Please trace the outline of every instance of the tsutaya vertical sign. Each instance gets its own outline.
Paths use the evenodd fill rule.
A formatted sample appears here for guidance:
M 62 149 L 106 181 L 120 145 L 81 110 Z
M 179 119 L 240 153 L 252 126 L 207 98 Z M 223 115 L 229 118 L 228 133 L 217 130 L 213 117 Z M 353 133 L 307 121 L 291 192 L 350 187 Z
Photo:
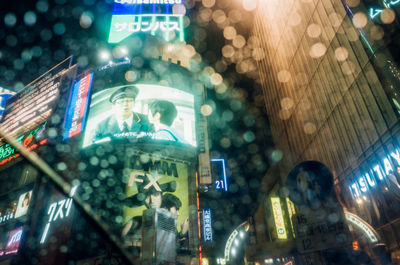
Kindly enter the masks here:
M 162 34 L 166 40 L 171 40 L 173 36 L 178 37 L 180 41 L 184 41 L 184 20 L 185 8 L 183 5 L 183 0 L 114 0 L 114 6 L 108 43 L 118 43 L 132 34 L 142 32 L 154 35 Z

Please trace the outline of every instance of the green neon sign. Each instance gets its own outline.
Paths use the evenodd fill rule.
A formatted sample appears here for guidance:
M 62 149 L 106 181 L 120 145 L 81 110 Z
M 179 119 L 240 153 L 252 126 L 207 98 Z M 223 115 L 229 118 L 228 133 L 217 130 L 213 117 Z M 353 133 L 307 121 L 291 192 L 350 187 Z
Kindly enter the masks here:
M 40 126 L 27 134 L 23 134 L 17 137 L 16 140 L 19 144 L 21 144 L 26 147 L 30 146 L 33 141 L 35 136 L 44 129 L 47 123 L 47 121 Z M 17 150 L 12 146 L 8 143 L 1 146 L 0 147 L 0 161 L 1 161 L 17 154 Z
M 167 15 L 113 15 L 112 18 L 110 32 L 108 42 L 111 43 L 117 43 L 123 40 L 133 34 L 138 33 L 148 33 L 154 36 L 160 34 L 168 37 L 170 32 L 175 32 L 180 41 L 184 41 L 184 25 L 183 16 Z M 170 39 L 165 39 L 168 41 Z

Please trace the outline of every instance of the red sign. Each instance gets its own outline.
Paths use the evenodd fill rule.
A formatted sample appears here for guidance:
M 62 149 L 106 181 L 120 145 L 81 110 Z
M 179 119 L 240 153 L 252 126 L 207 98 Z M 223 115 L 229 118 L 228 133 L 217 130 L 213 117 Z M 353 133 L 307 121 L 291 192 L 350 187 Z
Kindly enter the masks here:
M 23 231 L 23 227 L 18 227 L 20 228 L 15 229 L 10 232 L 10 234 L 6 247 L 5 251 L 5 255 L 10 254 L 14 254 L 18 252 L 19 245 L 22 237 Z
M 91 84 L 93 75 L 94 74 L 90 73 L 75 83 L 74 84 L 69 106 L 67 112 L 65 124 L 65 131 L 64 140 L 74 136 L 78 134 L 82 131 L 82 124 L 84 121 L 86 116 L 88 104 L 88 96 L 90 92 Z

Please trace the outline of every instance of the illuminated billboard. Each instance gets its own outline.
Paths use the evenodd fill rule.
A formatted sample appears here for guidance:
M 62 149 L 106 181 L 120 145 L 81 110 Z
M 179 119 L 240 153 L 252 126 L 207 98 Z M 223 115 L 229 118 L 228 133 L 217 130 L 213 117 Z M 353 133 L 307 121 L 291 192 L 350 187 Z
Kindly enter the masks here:
M 43 133 L 46 129 L 47 121 L 53 113 L 56 107 L 61 94 L 69 87 L 70 74 L 77 67 L 71 66 L 72 57 L 66 59 L 38 78 L 29 84 L 19 93 L 15 95 L 8 100 L 0 127 L 9 135 L 16 138 L 17 142 L 25 146 L 28 150 L 32 150 L 46 143 L 47 139 Z M 1 166 L 21 155 L 9 144 L 5 143 L 0 138 L 0 166 Z
M 166 160 L 157 160 L 151 159 L 147 163 L 143 163 L 140 156 L 133 155 L 129 159 L 129 166 L 127 170 L 129 177 L 127 188 L 127 198 L 124 202 L 127 207 L 124 214 L 126 222 L 122 232 L 122 239 L 126 247 L 135 247 L 139 252 L 142 245 L 142 219 L 143 211 L 147 209 L 155 209 L 160 208 L 168 211 L 177 217 L 176 228 L 175 228 L 178 244 L 178 249 L 187 249 L 189 245 L 189 195 L 188 191 L 189 177 L 189 167 L 187 164 L 174 162 Z
M 83 131 L 88 107 L 89 103 L 88 102 L 93 77 L 93 73 L 91 73 L 86 75 L 82 78 L 74 82 L 71 93 L 65 119 L 64 128 L 64 135 L 63 140 L 70 138 L 82 132 Z
M 182 0 L 115 0 L 108 43 L 117 43 L 121 41 L 132 34 L 141 32 L 153 35 L 163 35 L 166 40 L 175 39 L 169 35 L 174 35 L 179 38 L 180 41 L 184 41 L 184 20 L 185 8 Z
M 19 246 L 22 238 L 23 232 L 23 227 L 20 227 L 10 231 L 8 239 L 5 250 L 5 255 L 12 254 L 16 254 L 18 251 Z
M 32 190 L 23 193 L 19 192 L 14 193 L 14 195 L 9 194 L 0 198 L 0 225 L 5 224 L 11 221 L 26 215 L 31 202 L 32 194 Z M 10 200 L 8 196 L 19 198 L 15 199 Z
M 27 212 L 31 201 L 32 195 L 32 191 L 30 191 L 20 195 L 18 202 L 17 207 L 15 214 L 15 218 L 22 217 L 20 216 L 26 215 Z
M 271 197 L 271 201 L 273 214 L 278 239 L 287 239 L 287 235 L 285 226 L 284 221 L 283 214 L 281 206 L 280 198 L 278 197 Z
M 173 143 L 187 145 L 196 146 L 195 116 L 194 105 L 194 95 L 181 90 L 165 86 L 145 84 L 138 83 L 106 88 L 93 94 L 91 98 L 90 109 L 83 144 L 83 148 L 93 144 L 105 142 L 118 139 L 128 139 L 133 142 L 162 143 Z

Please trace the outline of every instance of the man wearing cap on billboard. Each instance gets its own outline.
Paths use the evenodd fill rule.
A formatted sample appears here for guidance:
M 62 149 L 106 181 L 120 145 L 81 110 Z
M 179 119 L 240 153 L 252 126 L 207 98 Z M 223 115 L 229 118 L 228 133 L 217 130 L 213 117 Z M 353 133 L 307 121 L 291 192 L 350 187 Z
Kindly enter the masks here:
M 109 100 L 112 104 L 112 108 L 113 114 L 97 125 L 92 138 L 92 143 L 106 138 L 137 137 L 144 132 L 148 132 L 150 127 L 146 116 L 138 113 L 133 112 L 135 100 L 140 90 L 136 86 L 131 85 L 118 88 L 110 97 Z

